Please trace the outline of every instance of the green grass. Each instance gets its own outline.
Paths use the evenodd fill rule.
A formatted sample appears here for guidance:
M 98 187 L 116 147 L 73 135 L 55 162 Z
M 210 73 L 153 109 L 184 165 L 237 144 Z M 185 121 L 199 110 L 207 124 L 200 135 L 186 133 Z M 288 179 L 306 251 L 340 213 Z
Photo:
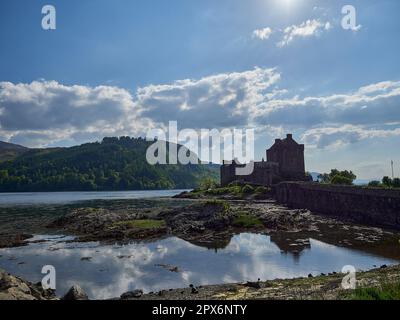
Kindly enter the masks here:
M 219 208 L 222 212 L 227 213 L 230 211 L 230 206 L 228 202 L 223 200 L 210 200 L 205 203 L 205 206 L 211 206 Z
M 112 227 L 121 227 L 125 226 L 129 228 L 142 229 L 156 229 L 165 227 L 166 224 L 164 220 L 131 220 L 127 221 L 121 221 L 113 223 Z
M 396 283 L 392 283 L 384 284 L 379 288 L 363 288 L 357 289 L 348 297 L 352 300 L 400 300 L 400 282 Z
M 247 228 L 251 228 L 262 227 L 263 225 L 262 221 L 257 217 L 249 214 L 246 212 L 239 212 L 233 221 L 233 225 L 237 227 Z
M 216 188 L 205 191 L 205 194 L 209 195 L 213 195 L 216 196 L 220 195 L 235 194 L 233 195 L 239 194 L 241 193 L 241 189 L 240 186 L 231 186 L 233 187 Z

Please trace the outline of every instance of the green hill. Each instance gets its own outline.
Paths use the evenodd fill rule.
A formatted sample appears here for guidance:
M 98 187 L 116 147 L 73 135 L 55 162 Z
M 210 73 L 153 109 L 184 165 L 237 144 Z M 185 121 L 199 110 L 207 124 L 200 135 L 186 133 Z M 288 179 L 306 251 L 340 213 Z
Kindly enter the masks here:
M 14 160 L 0 163 L 0 192 L 26 192 L 49 191 L 94 191 L 172 189 L 188 189 L 197 187 L 200 181 L 206 177 L 213 177 L 217 179 L 219 173 L 218 166 L 198 165 L 149 165 L 145 158 L 147 147 L 153 143 L 140 138 L 120 137 L 122 138 L 106 138 L 101 142 L 84 144 L 80 146 L 68 148 L 40 149 L 31 149 L 18 156 Z
M 14 159 L 18 156 L 28 151 L 29 149 L 25 147 L 18 145 L 10 143 L 8 143 L 0 141 L 0 162 L 9 161 Z

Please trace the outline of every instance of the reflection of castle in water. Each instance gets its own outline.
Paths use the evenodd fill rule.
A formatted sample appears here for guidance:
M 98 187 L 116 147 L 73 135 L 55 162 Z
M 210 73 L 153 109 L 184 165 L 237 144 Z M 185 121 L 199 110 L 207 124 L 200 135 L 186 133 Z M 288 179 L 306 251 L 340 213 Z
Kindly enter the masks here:
M 299 237 L 291 238 L 289 233 L 283 232 L 279 232 L 269 235 L 264 235 L 269 238 L 271 243 L 276 245 L 283 255 L 291 255 L 295 261 L 299 261 L 302 254 L 305 250 L 311 249 L 310 238 L 300 239 Z M 196 246 L 206 248 L 209 250 L 213 250 L 217 253 L 218 251 L 222 251 L 228 248 L 236 234 L 232 233 L 225 233 L 209 242 L 199 241 L 187 241 Z
M 274 144 L 266 153 L 267 161 L 255 162 L 254 165 L 254 170 L 252 174 L 247 176 L 236 176 L 236 168 L 244 166 L 236 161 L 232 162 L 225 162 L 221 167 L 221 185 L 225 186 L 236 181 L 268 186 L 284 181 L 308 181 L 309 179 L 306 175 L 305 171 L 304 150 L 305 148 L 303 144 L 298 144 L 293 138 L 292 134 L 288 134 L 285 139 L 276 139 Z

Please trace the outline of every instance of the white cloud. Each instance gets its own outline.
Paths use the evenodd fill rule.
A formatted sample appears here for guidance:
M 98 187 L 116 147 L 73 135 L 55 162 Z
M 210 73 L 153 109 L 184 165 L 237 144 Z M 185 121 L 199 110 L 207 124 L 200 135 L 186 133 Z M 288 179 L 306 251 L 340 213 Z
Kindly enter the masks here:
M 271 28 L 267 27 L 268 28 L 258 29 L 253 31 L 253 37 L 262 40 L 266 40 L 270 38 L 270 37 L 273 32 Z
M 283 30 L 284 35 L 282 40 L 277 43 L 278 47 L 283 47 L 290 44 L 294 39 L 299 38 L 304 38 L 309 37 L 316 36 L 320 34 L 324 31 L 331 30 L 332 26 L 329 21 L 324 23 L 317 19 L 309 20 L 304 22 L 299 25 L 294 25 L 287 27 Z
M 272 87 L 280 78 L 280 74 L 274 69 L 255 68 L 254 70 L 234 73 L 227 73 L 210 76 L 197 80 L 187 79 L 164 85 L 152 85 L 138 89 L 136 102 L 140 111 L 140 115 L 158 122 L 165 122 L 169 120 L 176 120 L 181 127 L 197 129 L 206 127 L 210 128 L 239 127 L 247 125 L 250 117 L 249 111 L 252 107 L 261 104 L 267 91 L 272 91 Z
M 280 79 L 280 74 L 274 69 L 256 68 L 248 71 L 222 74 L 205 77 L 198 80 L 186 79 L 163 85 L 151 85 L 138 89 L 134 95 L 124 89 L 107 86 L 92 87 L 82 86 L 66 86 L 54 81 L 36 81 L 26 84 L 0 83 L 0 139 L 33 147 L 38 147 L 56 144 L 61 141 L 70 144 L 100 139 L 105 136 L 132 135 L 145 135 L 148 129 L 165 126 L 169 121 L 177 121 L 180 127 L 197 129 L 206 128 L 240 127 L 248 124 L 249 110 L 252 105 L 257 105 L 263 101 L 265 92 Z
M 340 127 L 325 127 L 308 130 L 303 134 L 302 139 L 309 147 L 323 148 L 330 147 L 337 148 L 363 140 L 373 138 L 377 138 L 400 137 L 400 128 L 390 129 L 377 129 L 351 125 L 344 125 Z
M 137 115 L 132 95 L 126 90 L 117 87 L 103 86 L 94 87 L 82 86 L 66 86 L 54 81 L 35 81 L 27 84 L 15 84 L 8 82 L 0 82 L 0 132 L 1 138 L 31 146 L 43 146 L 61 140 L 73 139 L 74 135 L 84 135 L 93 139 L 97 132 L 114 134 L 124 132 L 137 133 L 147 125 L 141 121 L 137 121 Z
M 259 124 L 270 125 L 281 125 L 292 126 L 305 129 L 323 124 L 337 124 L 342 125 L 346 124 L 361 125 L 380 125 L 400 121 L 400 82 L 386 81 L 362 87 L 355 91 L 345 94 L 336 94 L 318 97 L 312 97 L 312 96 L 301 98 L 297 96 L 285 99 L 273 99 L 265 101 L 259 107 L 254 110 L 254 121 Z
M 253 127 L 259 130 L 266 128 L 275 132 L 294 131 L 302 134 L 305 142 L 318 148 L 335 147 L 367 139 L 398 137 L 400 118 L 400 81 L 386 81 L 364 86 L 351 92 L 334 94 L 323 96 L 292 96 L 290 90 L 277 86 L 281 76 L 276 69 L 257 68 L 247 71 L 232 73 L 224 73 L 196 79 L 188 79 L 176 81 L 169 84 L 151 85 L 140 88 L 134 93 L 121 88 L 106 86 L 93 87 L 81 86 L 66 86 L 53 81 L 37 81 L 27 84 L 0 83 L 0 139 L 33 147 L 52 145 L 68 145 L 101 139 L 105 136 L 136 135 L 145 135 L 148 129 L 156 127 L 165 127 L 169 121 L 178 121 L 179 127 L 192 129 L 211 128 Z

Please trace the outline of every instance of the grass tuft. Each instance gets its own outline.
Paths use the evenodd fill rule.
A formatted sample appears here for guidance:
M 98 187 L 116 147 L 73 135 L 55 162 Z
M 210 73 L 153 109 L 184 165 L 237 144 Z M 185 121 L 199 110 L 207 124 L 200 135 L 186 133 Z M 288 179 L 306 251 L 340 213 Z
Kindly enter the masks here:
M 263 225 L 262 221 L 257 217 L 253 215 L 251 215 L 246 212 L 239 212 L 233 221 L 233 225 L 237 227 L 247 228 L 251 228 L 262 227 Z
M 363 288 L 357 289 L 348 297 L 352 300 L 400 300 L 400 282 L 397 283 L 392 283 L 384 284 L 379 288 Z
M 165 227 L 166 224 L 164 220 L 131 220 L 127 221 L 121 221 L 113 223 L 112 227 L 121 227 L 125 226 L 129 228 L 142 229 L 156 229 Z

